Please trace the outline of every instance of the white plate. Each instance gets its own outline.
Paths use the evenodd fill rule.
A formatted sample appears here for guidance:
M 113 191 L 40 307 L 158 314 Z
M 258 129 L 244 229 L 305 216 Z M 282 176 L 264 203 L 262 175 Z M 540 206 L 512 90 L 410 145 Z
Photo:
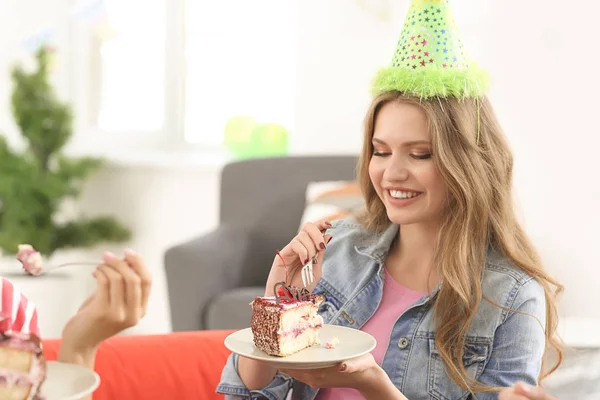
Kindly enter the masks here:
M 376 339 L 369 334 L 356 329 L 332 325 L 323 325 L 319 332 L 320 345 L 316 345 L 286 357 L 271 356 L 255 347 L 251 327 L 230 334 L 225 340 L 225 346 L 231 351 L 239 355 L 268 363 L 278 368 L 307 369 L 326 368 L 337 364 L 342 361 L 361 356 L 370 352 L 376 347 Z M 335 336 L 340 340 L 332 350 L 324 347 L 325 343 L 331 340 Z
M 54 361 L 47 361 L 47 374 L 46 379 L 41 388 L 41 393 L 45 398 L 45 400 L 78 400 L 94 392 L 98 387 L 100 383 L 100 379 L 97 373 L 87 368 L 81 366 Z

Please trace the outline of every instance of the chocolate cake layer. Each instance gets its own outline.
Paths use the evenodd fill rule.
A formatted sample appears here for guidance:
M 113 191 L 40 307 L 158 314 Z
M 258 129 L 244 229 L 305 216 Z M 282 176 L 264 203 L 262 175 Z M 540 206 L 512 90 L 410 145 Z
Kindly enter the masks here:
M 320 328 L 320 323 L 310 326 L 306 325 L 310 318 L 309 314 L 316 314 L 316 306 L 322 302 L 324 298 L 318 295 L 312 295 L 308 301 L 302 301 L 276 302 L 275 298 L 269 297 L 258 297 L 251 303 L 253 310 L 251 321 L 251 329 L 254 336 L 254 342 L 255 346 L 270 355 L 282 355 L 283 352 L 289 351 L 289 346 L 282 352 L 282 343 L 283 337 L 290 334 L 297 336 L 307 329 Z M 296 330 L 292 329 L 296 323 L 301 329 Z M 295 315 L 297 312 L 299 317 L 295 323 Z M 319 316 L 317 322 L 322 322 Z M 285 339 L 289 340 L 289 336 Z
M 253 304 L 253 312 L 251 320 L 251 329 L 253 333 L 255 345 L 268 354 L 279 354 L 279 335 L 278 333 L 280 325 L 283 306 L 282 304 L 277 304 L 264 301 L 260 298 L 256 298 Z

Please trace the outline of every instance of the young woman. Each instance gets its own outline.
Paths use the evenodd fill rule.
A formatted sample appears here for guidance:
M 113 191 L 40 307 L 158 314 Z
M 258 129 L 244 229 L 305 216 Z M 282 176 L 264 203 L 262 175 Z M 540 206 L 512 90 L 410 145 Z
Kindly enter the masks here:
M 536 387 L 547 371 L 542 362 L 547 350 L 561 351 L 555 335 L 557 323 L 556 296 L 563 288 L 544 271 L 539 256 L 515 216 L 512 200 L 512 155 L 486 94 L 485 74 L 466 57 L 446 0 L 413 0 L 390 67 L 380 71 L 374 82 L 374 98 L 365 118 L 364 139 L 358 177 L 366 203 L 363 214 L 335 223 L 309 223 L 281 252 L 282 260 L 275 258 L 264 294 L 270 296 L 276 282 L 284 280 L 284 262 L 296 271 L 309 260 L 316 257 L 314 293 L 324 294 L 326 300 L 318 310 L 326 323 L 361 329 L 377 338 L 377 346 L 372 353 L 327 369 L 307 370 L 279 370 L 233 354 L 224 369 L 218 391 L 230 398 L 286 399 L 292 389 L 293 399 L 403 399 L 416 400 L 497 399 L 502 389 L 504 398 L 526 399 L 520 381 Z M 302 287 L 298 273 L 291 284 Z
M 379 344 L 372 354 L 346 363 L 346 370 L 277 371 L 269 366 L 233 355 L 225 369 L 220 391 L 229 395 L 268 392 L 271 398 L 284 399 L 291 387 L 299 399 L 369 398 L 448 399 L 467 398 L 475 392 L 478 399 L 498 398 L 497 388 L 514 386 L 519 379 L 536 386 L 541 372 L 543 355 L 549 346 L 559 350 L 554 334 L 557 322 L 554 300 L 558 284 L 544 272 L 537 254 L 513 214 L 511 192 L 512 157 L 488 100 L 481 100 L 480 144 L 476 143 L 476 117 L 473 101 L 452 99 L 425 101 L 396 92 L 378 95 L 367 113 L 365 135 L 359 177 L 366 200 L 366 212 L 358 218 L 336 222 L 331 228 L 326 224 L 309 224 L 280 252 L 287 265 L 297 270 L 306 260 L 317 256 L 315 293 L 325 294 L 326 300 L 319 311 L 326 322 L 365 330 L 376 338 Z M 284 279 L 283 261 L 276 257 L 266 287 L 265 295 L 272 295 L 273 284 Z M 295 276 L 292 284 L 302 286 L 300 276 Z

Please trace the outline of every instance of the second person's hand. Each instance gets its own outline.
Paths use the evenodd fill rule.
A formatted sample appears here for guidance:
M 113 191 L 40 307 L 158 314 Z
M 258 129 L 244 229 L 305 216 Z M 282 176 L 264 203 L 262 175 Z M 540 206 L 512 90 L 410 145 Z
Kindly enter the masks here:
M 123 260 L 109 253 L 105 254 L 103 264 L 99 265 L 94 273 L 97 283 L 97 287 L 93 294 L 86 300 L 77 312 L 66 325 L 63 331 L 63 344 L 61 348 L 64 354 L 71 353 L 80 353 L 84 354 L 94 352 L 102 341 L 119 333 L 125 329 L 135 326 L 146 313 L 151 287 L 151 275 L 140 256 L 131 251 L 127 251 Z
M 522 382 L 518 382 L 517 384 L 512 387 L 507 388 L 502 390 L 499 394 L 499 400 L 557 400 L 557 399 L 545 391 L 542 387 L 536 386 L 530 386 Z

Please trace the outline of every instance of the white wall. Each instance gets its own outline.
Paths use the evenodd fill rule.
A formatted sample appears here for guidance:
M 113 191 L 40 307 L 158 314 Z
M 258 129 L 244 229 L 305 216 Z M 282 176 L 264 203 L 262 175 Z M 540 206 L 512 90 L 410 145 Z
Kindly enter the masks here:
M 142 255 L 153 276 L 153 287 L 148 306 L 148 315 L 129 333 L 161 333 L 171 331 L 170 315 L 163 260 L 164 252 L 171 246 L 193 238 L 216 227 L 218 223 L 218 192 L 220 164 L 208 162 L 184 163 L 167 160 L 163 166 L 156 165 L 156 157 L 152 157 L 152 163 L 148 164 L 140 160 L 134 163 L 115 163 L 98 175 L 88 185 L 82 198 L 81 209 L 92 214 L 101 213 L 114 213 L 134 231 L 132 243 L 108 247 L 116 254 L 122 254 L 125 246 L 129 246 Z
M 384 23 L 364 12 L 356 1 L 340 0 L 304 0 L 298 2 L 298 43 L 295 121 L 295 133 L 292 139 L 294 151 L 301 153 L 352 153 L 360 150 L 362 120 L 369 103 L 369 82 L 372 75 L 392 54 L 403 15 L 401 11 L 394 14 L 395 23 Z

